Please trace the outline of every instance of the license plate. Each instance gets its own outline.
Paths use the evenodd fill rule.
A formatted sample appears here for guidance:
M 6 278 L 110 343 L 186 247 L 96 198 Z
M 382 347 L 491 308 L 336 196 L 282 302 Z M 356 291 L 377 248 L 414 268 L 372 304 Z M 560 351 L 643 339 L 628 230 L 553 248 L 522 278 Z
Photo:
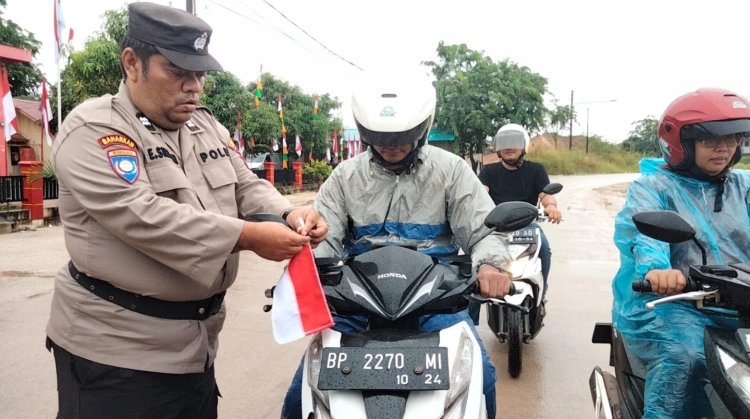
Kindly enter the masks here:
M 322 390 L 443 390 L 450 388 L 447 347 L 375 348 L 361 348 L 347 347 L 345 348 L 323 348 L 318 388 Z

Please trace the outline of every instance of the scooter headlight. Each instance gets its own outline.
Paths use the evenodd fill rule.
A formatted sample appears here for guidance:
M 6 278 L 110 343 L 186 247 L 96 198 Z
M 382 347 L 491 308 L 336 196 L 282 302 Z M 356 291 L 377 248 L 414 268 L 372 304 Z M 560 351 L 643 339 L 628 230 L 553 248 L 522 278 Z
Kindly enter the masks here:
M 461 335 L 460 343 L 454 361 L 454 367 L 451 376 L 450 387 L 446 403 L 446 414 L 442 417 L 445 419 L 462 418 L 464 413 L 473 367 L 473 346 L 472 341 L 465 331 Z
M 320 374 L 323 348 L 321 336 L 318 334 L 313 339 L 309 345 L 307 351 L 307 358 L 308 362 L 307 367 L 307 375 L 309 388 L 312 390 L 315 400 L 316 412 L 318 409 L 318 403 L 322 404 L 326 408 L 321 410 L 329 410 L 330 408 L 329 400 L 327 391 L 319 390 L 317 386 Z M 315 416 L 318 417 L 327 417 L 325 416 Z
M 750 406 L 750 368 L 742 362 L 738 362 L 735 358 L 718 346 L 716 348 L 718 358 L 728 380 L 739 396 L 747 406 Z

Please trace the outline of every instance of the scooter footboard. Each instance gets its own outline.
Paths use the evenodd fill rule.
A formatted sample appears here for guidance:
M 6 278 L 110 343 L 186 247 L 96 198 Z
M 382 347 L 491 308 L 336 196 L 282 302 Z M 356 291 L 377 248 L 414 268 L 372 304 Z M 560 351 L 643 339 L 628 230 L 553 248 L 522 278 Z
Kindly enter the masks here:
M 328 329 L 313 338 L 306 352 L 303 371 L 303 418 L 314 412 L 316 418 L 356 418 L 380 417 L 414 419 L 441 418 L 453 410 L 454 417 L 479 419 L 487 417 L 483 394 L 483 368 L 480 348 L 469 326 L 462 322 L 437 332 L 438 342 L 424 344 L 421 340 L 410 342 L 407 338 L 403 341 L 369 342 L 361 347 L 342 346 L 342 333 Z M 354 388 L 346 388 L 346 384 L 330 384 L 342 375 L 347 375 Z M 356 378 L 357 368 L 366 369 L 367 379 Z M 385 382 L 376 380 L 375 376 L 387 378 Z M 411 386 L 420 390 L 408 390 Z M 418 353 L 424 353 L 420 359 Z

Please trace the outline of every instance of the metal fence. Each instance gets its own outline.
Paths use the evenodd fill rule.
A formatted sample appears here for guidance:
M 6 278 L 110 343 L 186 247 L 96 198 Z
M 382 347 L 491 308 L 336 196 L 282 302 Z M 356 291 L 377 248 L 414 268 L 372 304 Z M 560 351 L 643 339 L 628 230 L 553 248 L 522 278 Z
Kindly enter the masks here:
M 58 194 L 58 183 L 57 179 L 43 178 L 43 199 L 57 199 L 59 195 Z
M 9 202 L 18 202 L 24 200 L 23 191 L 23 182 L 24 176 L 2 176 L 0 179 L 0 202 L 6 203 Z

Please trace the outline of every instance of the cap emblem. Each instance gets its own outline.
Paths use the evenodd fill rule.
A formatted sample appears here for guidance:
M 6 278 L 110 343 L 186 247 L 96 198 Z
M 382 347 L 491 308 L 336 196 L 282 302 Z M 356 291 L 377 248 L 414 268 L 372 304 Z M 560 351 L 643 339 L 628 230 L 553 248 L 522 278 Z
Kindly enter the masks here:
M 198 51 L 203 50 L 206 46 L 208 38 L 208 36 L 207 32 L 205 32 L 199 37 L 195 39 L 194 46 L 195 50 Z
M 747 108 L 747 104 L 746 103 L 742 101 L 736 100 L 737 101 L 733 101 L 732 105 L 733 109 L 743 109 Z

